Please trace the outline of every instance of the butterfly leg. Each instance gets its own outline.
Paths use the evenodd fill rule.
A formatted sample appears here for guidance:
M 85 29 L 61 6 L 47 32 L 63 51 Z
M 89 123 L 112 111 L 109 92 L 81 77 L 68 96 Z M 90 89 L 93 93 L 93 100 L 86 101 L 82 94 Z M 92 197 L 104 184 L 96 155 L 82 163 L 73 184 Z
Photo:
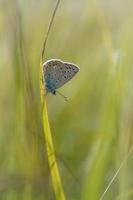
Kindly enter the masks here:
M 68 98 L 58 91 L 56 91 L 58 94 L 64 98 L 66 102 L 68 102 Z

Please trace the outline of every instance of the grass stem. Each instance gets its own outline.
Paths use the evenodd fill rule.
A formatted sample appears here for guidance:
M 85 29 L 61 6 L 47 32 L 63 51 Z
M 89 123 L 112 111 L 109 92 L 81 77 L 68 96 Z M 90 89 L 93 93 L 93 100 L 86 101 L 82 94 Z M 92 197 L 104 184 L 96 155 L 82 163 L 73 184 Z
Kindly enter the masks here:
M 52 134 L 50 128 L 50 126 L 48 116 L 46 100 L 45 95 L 41 95 L 42 113 L 43 125 L 45 141 L 47 152 L 48 160 L 51 176 L 53 186 L 55 194 L 57 200 L 65 200 L 65 197 L 63 188 L 57 163 L 55 153 L 55 151 L 52 138 Z M 60 0 L 58 0 L 52 15 L 44 41 L 41 55 L 40 62 L 40 88 L 44 88 L 45 87 L 43 82 L 42 81 L 43 70 L 42 70 L 44 55 L 46 47 L 46 45 L 50 31 L 52 26 L 57 9 L 60 2 Z

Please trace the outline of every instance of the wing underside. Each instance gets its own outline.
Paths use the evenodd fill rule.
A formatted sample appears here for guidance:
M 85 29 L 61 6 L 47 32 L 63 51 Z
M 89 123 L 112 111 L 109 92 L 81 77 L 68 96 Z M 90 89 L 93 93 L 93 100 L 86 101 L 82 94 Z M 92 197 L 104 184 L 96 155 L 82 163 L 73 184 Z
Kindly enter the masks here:
M 48 80 L 52 86 L 53 87 L 56 89 L 60 88 L 62 86 L 74 77 L 75 75 L 79 70 L 79 69 L 76 65 L 69 63 L 63 62 L 59 60 L 58 61 L 56 60 L 52 60 L 43 65 L 44 77 L 47 84 Z

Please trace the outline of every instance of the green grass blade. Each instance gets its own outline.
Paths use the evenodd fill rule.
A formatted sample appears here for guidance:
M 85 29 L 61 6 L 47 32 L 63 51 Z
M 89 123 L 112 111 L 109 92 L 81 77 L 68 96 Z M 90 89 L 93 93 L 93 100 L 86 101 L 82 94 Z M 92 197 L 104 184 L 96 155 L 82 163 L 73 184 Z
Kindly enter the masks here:
M 47 151 L 48 161 L 50 169 L 51 177 L 54 190 L 55 194 L 57 200 L 65 200 L 65 197 L 63 188 L 57 163 L 55 153 L 50 127 L 48 116 L 46 101 L 45 95 L 41 95 L 42 113 L 43 124 L 44 134 L 45 142 Z M 43 46 L 42 52 L 40 60 L 40 88 L 44 88 L 44 86 L 42 82 L 42 71 L 43 59 L 45 51 L 45 49 L 49 33 L 57 10 L 60 0 L 58 0 L 51 18 L 50 23 L 48 27 L 48 30 L 44 41 Z
M 50 128 L 48 116 L 47 111 L 46 101 L 44 101 L 43 112 L 43 123 L 45 138 L 46 146 L 47 150 L 48 160 L 50 168 L 51 175 L 54 191 L 55 191 L 56 199 L 60 200 L 64 200 L 65 198 L 65 197 L 62 184 L 56 160 L 54 147 L 53 145 L 52 136 Z

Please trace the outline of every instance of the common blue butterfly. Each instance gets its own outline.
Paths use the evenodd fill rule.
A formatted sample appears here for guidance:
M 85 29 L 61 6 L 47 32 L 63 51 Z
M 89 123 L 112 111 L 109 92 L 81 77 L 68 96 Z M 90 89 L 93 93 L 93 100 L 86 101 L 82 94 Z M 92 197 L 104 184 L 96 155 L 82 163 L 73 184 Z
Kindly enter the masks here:
M 74 64 L 62 61 L 63 60 L 56 59 L 52 59 L 47 61 L 43 64 L 43 79 L 45 83 L 46 91 L 46 93 L 53 93 L 51 94 L 56 95 L 56 89 L 60 88 L 62 86 L 75 76 L 78 71 L 79 71 L 79 68 Z

